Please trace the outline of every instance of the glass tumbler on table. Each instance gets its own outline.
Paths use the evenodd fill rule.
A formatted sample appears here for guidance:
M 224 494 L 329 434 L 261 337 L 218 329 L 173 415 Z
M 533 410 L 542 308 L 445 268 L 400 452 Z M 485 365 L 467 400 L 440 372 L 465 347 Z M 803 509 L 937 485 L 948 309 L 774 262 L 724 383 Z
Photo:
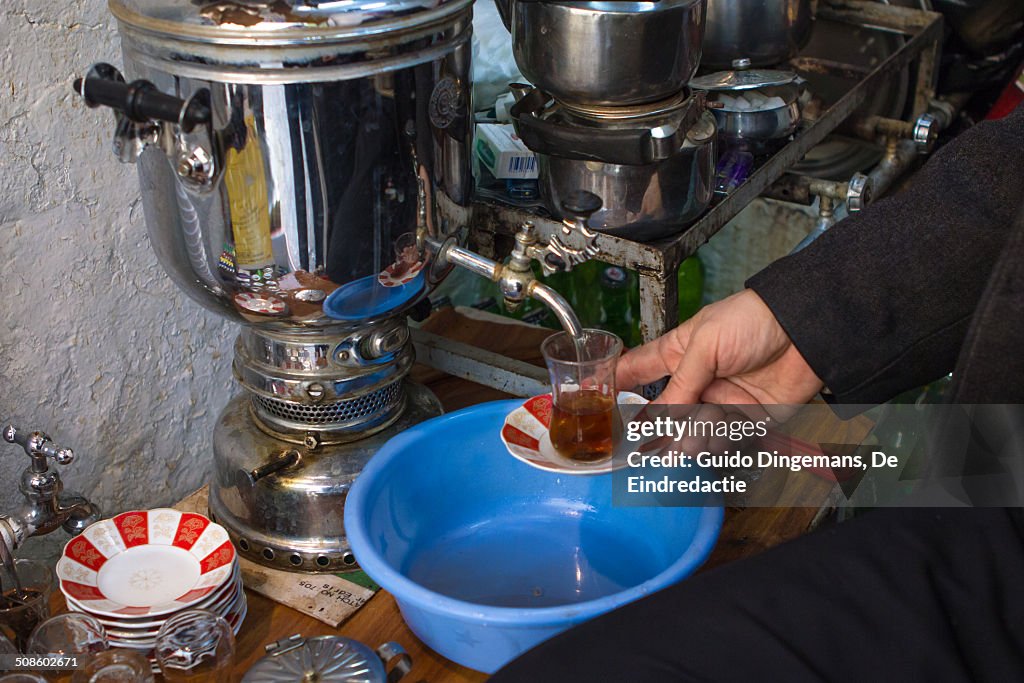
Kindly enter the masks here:
M 57 615 L 52 617 L 36 627 L 28 641 L 26 654 L 34 656 L 51 657 L 74 657 L 79 664 L 102 652 L 107 651 L 110 647 L 104 627 L 97 619 L 84 613 L 71 612 Z M 71 670 L 60 670 L 47 673 L 48 679 L 57 683 L 69 683 L 71 679 Z
M 167 620 L 161 627 L 157 635 L 154 652 L 165 681 L 178 682 L 214 681 L 224 674 L 233 662 L 235 641 L 232 630 L 225 619 L 207 610 L 195 609 L 179 613 Z
M 601 330 L 586 329 L 578 340 L 564 332 L 556 333 L 544 341 L 541 347 L 552 382 L 553 411 L 549 432 L 552 445 L 560 455 L 576 462 L 593 463 L 610 458 L 621 433 L 621 419 L 618 412 L 615 378 L 617 363 L 623 347 L 622 342 L 616 335 Z
M 153 683 L 154 679 L 150 663 L 147 658 L 137 651 L 126 649 L 112 649 L 90 658 L 83 667 L 75 671 L 72 677 L 72 683 Z
M 29 639 L 26 653 L 41 656 L 66 656 L 89 657 L 109 649 L 109 644 L 104 626 L 95 618 L 86 614 L 74 612 L 56 615 L 38 626 Z
M 6 637 L 20 650 L 24 651 L 33 630 L 49 616 L 49 602 L 54 582 L 54 575 L 45 563 L 32 560 L 20 559 L 15 561 L 15 567 L 22 591 L 19 595 L 17 588 L 5 581 L 0 602 L 0 634 Z

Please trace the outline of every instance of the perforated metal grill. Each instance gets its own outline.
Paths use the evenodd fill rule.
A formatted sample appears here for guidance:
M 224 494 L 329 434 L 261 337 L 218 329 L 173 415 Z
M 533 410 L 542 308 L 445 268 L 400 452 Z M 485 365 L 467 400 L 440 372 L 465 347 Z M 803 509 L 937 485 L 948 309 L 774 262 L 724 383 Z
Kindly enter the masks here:
M 257 410 L 268 417 L 293 423 L 314 426 L 345 426 L 362 423 L 374 417 L 388 412 L 401 400 L 402 382 L 397 381 L 376 391 L 351 399 L 345 399 L 315 404 L 305 404 L 253 395 L 254 404 Z

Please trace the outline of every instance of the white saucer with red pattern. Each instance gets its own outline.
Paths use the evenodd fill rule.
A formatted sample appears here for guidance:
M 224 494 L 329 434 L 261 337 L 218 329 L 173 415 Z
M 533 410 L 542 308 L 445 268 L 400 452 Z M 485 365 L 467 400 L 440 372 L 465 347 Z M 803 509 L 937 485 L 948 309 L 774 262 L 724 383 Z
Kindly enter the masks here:
M 98 616 L 123 619 L 161 616 L 199 604 L 233 578 L 236 564 L 236 553 L 225 529 L 202 515 L 167 509 L 132 511 L 95 523 L 67 544 L 56 568 L 60 590 L 85 611 Z
M 608 457 L 595 462 L 578 462 L 561 455 L 552 445 L 549 433 L 553 412 L 553 402 L 551 393 L 530 398 L 506 417 L 501 432 L 502 441 L 511 455 L 521 461 L 535 468 L 549 472 L 571 475 L 592 475 L 609 473 L 626 465 L 625 459 Z M 617 399 L 620 406 L 628 405 L 637 406 L 647 405 L 648 400 L 639 395 L 629 392 L 619 392 Z

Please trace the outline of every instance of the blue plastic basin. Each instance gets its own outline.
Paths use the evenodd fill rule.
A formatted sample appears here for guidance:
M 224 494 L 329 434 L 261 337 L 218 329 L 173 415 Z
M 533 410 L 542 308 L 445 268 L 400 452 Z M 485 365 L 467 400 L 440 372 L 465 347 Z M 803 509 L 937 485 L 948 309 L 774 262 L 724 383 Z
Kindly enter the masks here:
M 563 476 L 536 470 L 508 455 L 498 436 L 505 416 L 522 401 L 502 401 L 482 404 L 425 422 L 394 437 L 375 455 L 348 495 L 344 516 L 347 535 L 357 559 L 371 577 L 394 595 L 406 623 L 421 640 L 446 658 L 489 674 L 526 650 L 572 626 L 676 582 L 693 572 L 713 549 L 723 519 L 723 508 L 612 507 L 612 476 Z

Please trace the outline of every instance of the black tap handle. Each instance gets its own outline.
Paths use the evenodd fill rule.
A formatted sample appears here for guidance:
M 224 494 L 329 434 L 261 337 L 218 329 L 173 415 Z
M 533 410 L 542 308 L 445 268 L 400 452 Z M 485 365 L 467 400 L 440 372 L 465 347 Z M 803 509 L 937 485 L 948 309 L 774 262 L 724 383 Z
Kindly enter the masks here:
M 576 190 L 571 192 L 561 200 L 561 208 L 564 215 L 579 219 L 585 222 L 591 215 L 602 208 L 602 200 L 597 195 L 586 190 Z
M 141 123 L 151 120 L 164 121 L 179 124 L 184 132 L 189 132 L 200 124 L 208 123 L 211 119 L 211 109 L 198 98 L 193 98 L 187 102 L 171 95 L 164 94 L 151 82 L 141 79 L 128 84 L 117 80 L 93 77 L 84 79 L 76 79 L 74 86 L 75 91 L 82 95 L 89 106 L 107 106 L 121 112 L 131 120 Z

